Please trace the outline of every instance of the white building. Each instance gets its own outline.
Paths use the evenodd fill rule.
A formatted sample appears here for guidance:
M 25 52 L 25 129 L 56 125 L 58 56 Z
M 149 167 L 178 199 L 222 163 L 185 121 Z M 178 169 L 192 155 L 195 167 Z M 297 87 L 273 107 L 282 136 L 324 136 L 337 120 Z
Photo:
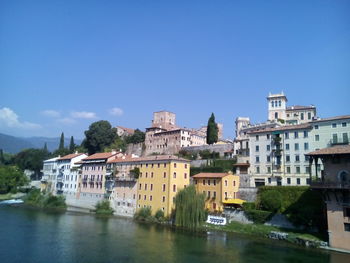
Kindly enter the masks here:
M 55 183 L 52 183 L 56 180 L 57 172 L 57 160 L 61 157 L 56 157 L 54 158 L 53 158 L 43 161 L 43 171 L 42 169 L 43 174 L 41 180 L 41 190 L 53 193 L 55 191 L 56 187 Z

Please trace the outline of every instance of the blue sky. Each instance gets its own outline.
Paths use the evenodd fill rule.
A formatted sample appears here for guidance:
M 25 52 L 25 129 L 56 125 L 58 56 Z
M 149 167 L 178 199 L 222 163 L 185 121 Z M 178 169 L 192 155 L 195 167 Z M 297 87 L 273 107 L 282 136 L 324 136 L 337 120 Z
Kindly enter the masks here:
M 225 137 L 234 138 L 234 119 L 238 116 L 249 116 L 253 122 L 264 122 L 267 118 L 267 108 L 266 97 L 269 92 L 276 93 L 284 91 L 291 105 L 316 105 L 320 117 L 350 114 L 350 1 L 325 0 L 301 1 L 84 1 L 18 1 L 2 0 L 0 7 L 0 132 L 20 136 L 59 136 L 62 130 L 67 136 L 83 137 L 83 132 L 92 122 L 102 119 L 108 120 L 114 125 L 143 129 L 150 126 L 153 111 L 168 110 L 177 113 L 177 123 L 182 126 L 195 128 L 206 124 L 211 112 L 215 112 L 216 120 L 223 123 Z

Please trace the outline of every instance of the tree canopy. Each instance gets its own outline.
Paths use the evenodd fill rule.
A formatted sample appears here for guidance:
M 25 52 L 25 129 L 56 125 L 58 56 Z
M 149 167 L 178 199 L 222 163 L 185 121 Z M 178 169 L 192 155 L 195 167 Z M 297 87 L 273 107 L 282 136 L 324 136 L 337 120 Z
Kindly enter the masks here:
M 218 127 L 216 121 L 215 123 L 215 118 L 214 113 L 212 113 L 208 121 L 207 130 L 207 144 L 213 144 L 217 142 L 218 140 Z
M 205 196 L 202 194 L 197 194 L 193 185 L 191 185 L 181 190 L 176 194 L 175 201 L 175 223 L 177 226 L 186 227 L 191 229 L 195 229 L 199 227 L 206 219 L 205 205 Z
M 112 128 L 111 124 L 107 121 L 103 120 L 92 123 L 89 127 L 89 129 L 85 131 L 85 138 L 82 144 L 87 149 L 89 154 L 93 154 L 97 152 L 102 152 L 104 148 L 110 146 L 115 140 L 117 136 L 116 129 Z
M 145 141 L 145 133 L 141 131 L 138 129 L 136 129 L 134 133 L 134 134 L 131 135 L 126 137 L 126 142 L 127 144 L 131 143 L 134 144 L 141 143 Z
M 25 176 L 22 171 L 21 171 L 15 166 L 0 166 L 0 194 L 5 194 L 11 191 L 12 192 L 16 192 L 20 186 L 26 185 L 28 183 L 28 179 Z
M 28 169 L 33 171 L 37 174 L 39 174 L 43 166 L 43 161 L 47 159 L 49 157 L 49 153 L 43 149 L 26 149 L 16 154 L 13 160 L 13 163 L 17 165 L 19 168 L 23 170 Z
M 70 153 L 73 153 L 75 150 L 75 145 L 73 136 L 71 136 L 69 148 Z

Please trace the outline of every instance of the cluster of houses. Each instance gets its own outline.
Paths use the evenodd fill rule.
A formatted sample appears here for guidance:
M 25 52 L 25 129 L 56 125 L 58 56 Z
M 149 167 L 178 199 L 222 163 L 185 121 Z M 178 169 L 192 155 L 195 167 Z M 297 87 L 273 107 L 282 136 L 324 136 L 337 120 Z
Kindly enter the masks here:
M 63 194 L 69 206 L 93 209 L 98 201 L 109 199 L 116 215 L 133 216 L 137 209 L 149 206 L 153 211 L 162 210 L 166 216 L 170 215 L 174 205 L 174 199 L 177 192 L 193 183 L 197 191 L 206 195 L 206 207 L 211 211 L 223 211 L 224 208 L 241 204 L 239 193 L 242 186 L 254 188 L 264 185 L 280 185 L 285 186 L 310 185 L 316 190 L 321 190 L 327 203 L 330 244 L 336 247 L 350 250 L 350 156 L 349 136 L 350 132 L 350 115 L 327 118 L 317 118 L 316 106 L 287 106 L 287 97 L 282 93 L 271 94 L 267 97 L 268 109 L 268 118 L 266 122 L 252 125 L 248 117 L 237 117 L 236 122 L 236 138 L 232 141 L 222 140 L 223 125 L 219 124 L 219 141 L 217 145 L 206 146 L 206 126 L 199 129 L 182 128 L 176 125 L 176 114 L 166 111 L 154 112 L 152 126 L 146 129 L 144 149 L 141 155 L 127 154 L 120 152 L 98 153 L 88 156 L 82 153 L 76 153 L 54 158 L 44 161 L 42 184 L 42 189 L 53 194 Z M 190 177 L 191 161 L 175 156 L 182 149 L 191 150 L 214 149 L 209 147 L 215 147 L 225 149 L 220 155 L 230 158 L 237 158 L 236 173 L 200 173 Z M 117 127 L 120 135 L 133 133 L 132 129 Z

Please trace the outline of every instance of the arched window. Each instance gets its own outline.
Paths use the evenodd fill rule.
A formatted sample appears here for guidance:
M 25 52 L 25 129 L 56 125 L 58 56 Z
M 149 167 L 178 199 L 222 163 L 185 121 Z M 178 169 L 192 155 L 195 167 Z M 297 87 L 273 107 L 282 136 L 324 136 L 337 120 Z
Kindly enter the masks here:
M 342 170 L 344 171 L 339 172 L 338 177 L 339 182 L 342 184 L 350 184 L 350 177 L 349 172 Z
M 275 119 L 278 119 L 278 112 L 275 112 Z
M 281 107 L 281 100 L 279 100 L 279 107 Z
M 274 101 L 271 101 L 271 107 L 274 107 Z

